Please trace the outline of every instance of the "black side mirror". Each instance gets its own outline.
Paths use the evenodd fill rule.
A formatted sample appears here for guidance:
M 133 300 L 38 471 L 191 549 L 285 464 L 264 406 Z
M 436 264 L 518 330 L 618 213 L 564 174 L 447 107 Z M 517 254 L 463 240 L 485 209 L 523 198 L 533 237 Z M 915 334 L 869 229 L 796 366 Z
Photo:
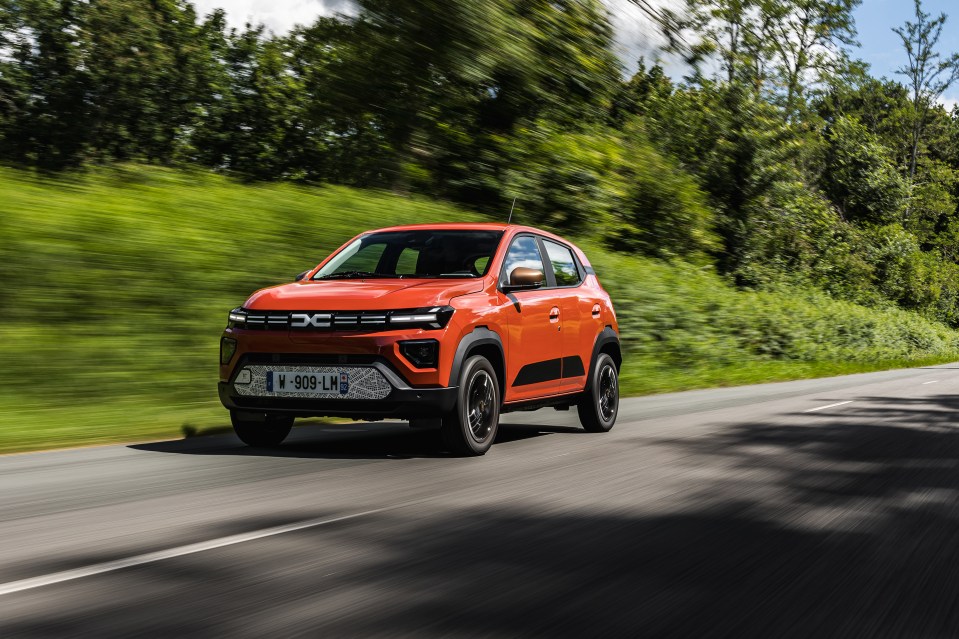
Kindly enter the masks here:
M 516 267 L 509 275 L 509 281 L 502 286 L 503 292 L 509 292 L 517 290 L 528 290 L 540 288 L 546 284 L 544 273 L 541 270 L 523 267 Z
M 304 271 L 295 276 L 295 281 L 300 281 L 304 279 L 309 272 L 310 271 Z

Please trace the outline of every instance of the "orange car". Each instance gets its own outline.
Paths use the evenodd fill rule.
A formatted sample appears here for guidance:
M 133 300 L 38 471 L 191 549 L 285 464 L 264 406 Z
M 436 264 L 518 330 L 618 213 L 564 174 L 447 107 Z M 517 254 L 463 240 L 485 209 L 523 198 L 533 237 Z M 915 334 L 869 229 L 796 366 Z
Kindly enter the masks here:
M 496 437 L 500 413 L 551 406 L 563 410 L 575 405 L 585 430 L 604 433 L 613 427 L 619 407 L 618 374 L 622 361 L 617 322 L 611 301 L 582 251 L 558 236 L 529 227 L 501 224 L 464 223 L 403 226 L 366 232 L 347 242 L 316 268 L 298 275 L 295 282 L 259 290 L 231 314 L 221 341 L 219 395 L 241 440 L 251 446 L 276 446 L 284 440 L 297 416 L 335 416 L 374 420 L 390 417 L 409 420 L 412 427 L 438 427 L 449 450 L 460 455 L 483 455 Z

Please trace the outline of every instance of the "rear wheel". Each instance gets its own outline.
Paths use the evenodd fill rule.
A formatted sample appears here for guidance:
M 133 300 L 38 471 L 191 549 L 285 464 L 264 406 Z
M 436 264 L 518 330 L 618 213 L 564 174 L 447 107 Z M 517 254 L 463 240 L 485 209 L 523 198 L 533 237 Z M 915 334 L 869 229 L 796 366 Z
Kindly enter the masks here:
M 489 361 L 481 356 L 473 356 L 465 362 L 460 376 L 456 406 L 450 413 L 443 417 L 441 431 L 445 445 L 453 454 L 465 456 L 476 456 L 485 454 L 493 443 L 497 432 L 500 408 L 500 391 L 495 371 Z
M 243 443 L 249 446 L 259 448 L 274 447 L 280 445 L 291 431 L 294 421 L 292 416 L 263 413 L 238 411 L 234 410 L 231 414 L 231 420 L 235 433 Z
M 587 432 L 608 432 L 615 423 L 618 412 L 619 396 L 618 371 L 612 358 L 607 353 L 601 353 L 596 361 L 588 387 L 577 406 L 581 424 Z

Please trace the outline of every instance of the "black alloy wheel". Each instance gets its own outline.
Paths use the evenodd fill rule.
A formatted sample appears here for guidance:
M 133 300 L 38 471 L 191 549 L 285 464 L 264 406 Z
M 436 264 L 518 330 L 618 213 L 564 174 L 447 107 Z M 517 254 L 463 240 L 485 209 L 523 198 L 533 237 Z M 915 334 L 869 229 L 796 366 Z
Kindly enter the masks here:
M 619 398 L 618 370 L 612 358 L 607 353 L 601 353 L 596 361 L 591 379 L 577 407 L 581 423 L 585 430 L 589 432 L 608 432 L 614 425 L 618 414 Z
M 475 456 L 486 454 L 495 439 L 498 427 L 500 408 L 500 391 L 496 373 L 489 361 L 481 356 L 472 356 L 465 362 L 460 376 L 457 401 L 454 411 L 443 417 L 441 431 L 445 445 L 454 455 Z

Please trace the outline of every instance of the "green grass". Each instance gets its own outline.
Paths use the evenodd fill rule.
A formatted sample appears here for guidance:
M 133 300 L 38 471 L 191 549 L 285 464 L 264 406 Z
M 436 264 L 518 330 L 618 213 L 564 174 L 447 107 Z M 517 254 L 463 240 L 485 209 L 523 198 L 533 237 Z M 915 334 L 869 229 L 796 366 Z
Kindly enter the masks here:
M 241 185 L 216 175 L 132 166 L 54 180 L 12 170 L 0 170 L 0 446 L 3 452 L 173 436 L 223 427 L 227 420 L 215 397 L 217 345 L 227 312 L 257 288 L 290 279 L 362 229 L 404 223 L 479 218 L 442 203 L 343 188 L 303 188 L 291 185 Z M 627 354 L 622 387 L 631 394 L 792 379 L 959 360 L 959 333 L 905 311 L 868 309 L 832 299 L 816 291 L 738 292 L 710 270 L 610 253 L 583 239 L 583 245 L 615 300 Z

